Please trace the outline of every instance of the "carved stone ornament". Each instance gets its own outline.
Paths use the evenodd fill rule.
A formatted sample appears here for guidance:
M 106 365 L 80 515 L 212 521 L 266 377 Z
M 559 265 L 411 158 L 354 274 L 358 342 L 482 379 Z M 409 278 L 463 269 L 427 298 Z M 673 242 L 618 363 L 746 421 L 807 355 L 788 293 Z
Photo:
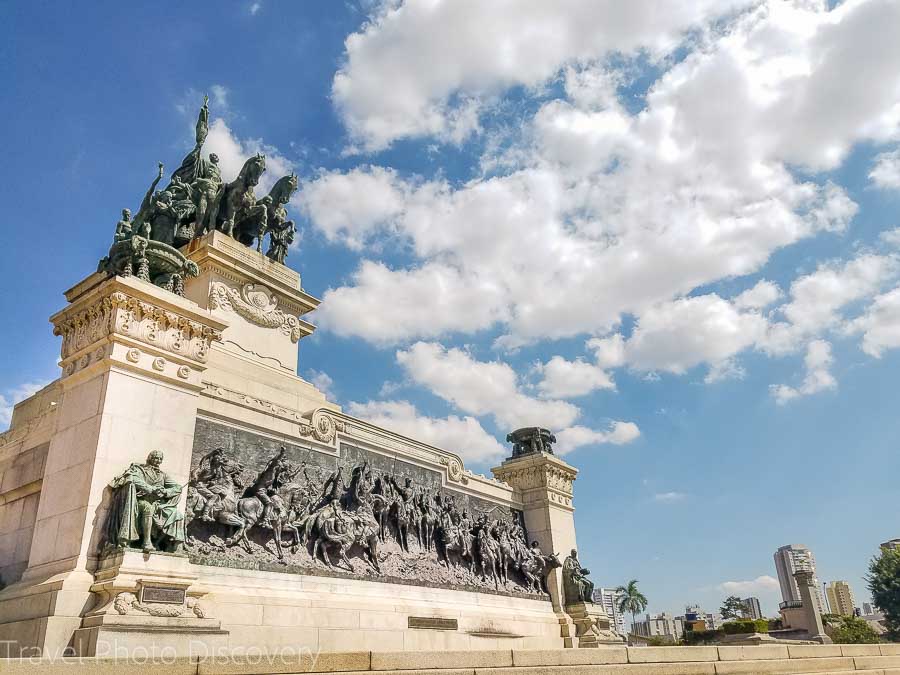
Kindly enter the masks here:
M 135 594 L 128 592 L 122 592 L 117 595 L 114 601 L 114 608 L 119 615 L 126 615 L 132 613 L 146 614 L 151 616 L 175 618 L 180 617 L 187 613 L 191 613 L 198 618 L 205 618 L 205 611 L 196 598 L 188 597 L 184 604 L 157 603 L 141 603 Z
M 440 463 L 448 468 L 448 476 L 451 481 L 466 484 L 468 483 L 468 478 L 460 461 L 455 458 L 445 457 L 440 457 Z
M 212 341 L 221 340 L 221 331 L 120 291 L 115 291 L 91 305 L 71 312 L 65 312 L 54 319 L 54 334 L 62 336 L 61 359 L 65 361 L 99 341 L 110 335 L 121 335 L 145 344 L 154 346 L 203 363 L 207 360 L 209 348 Z M 138 362 L 141 353 L 133 347 L 126 354 L 126 359 L 134 364 Z M 75 369 L 66 364 L 63 371 L 69 375 Z M 80 363 L 83 357 L 76 362 L 78 366 L 88 365 Z
M 212 309 L 220 308 L 237 314 L 248 321 L 256 325 L 280 330 L 282 334 L 289 336 L 292 342 L 298 342 L 302 334 L 299 319 L 278 309 L 278 298 L 267 288 L 260 284 L 244 284 L 239 291 L 221 282 L 213 282 L 210 287 L 209 304 Z
M 322 410 L 316 410 L 313 414 L 311 420 L 311 424 L 300 424 L 300 434 L 304 436 L 311 436 L 315 438 L 320 442 L 330 444 L 334 441 L 337 431 L 344 431 L 344 426 L 343 422 L 337 422 L 333 417 Z

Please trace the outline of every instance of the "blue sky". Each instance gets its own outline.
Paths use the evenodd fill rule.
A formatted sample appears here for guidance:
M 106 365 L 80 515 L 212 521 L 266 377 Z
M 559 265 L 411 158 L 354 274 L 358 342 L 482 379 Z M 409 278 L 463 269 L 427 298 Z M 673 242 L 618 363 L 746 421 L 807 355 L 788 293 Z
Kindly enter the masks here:
M 206 149 L 219 152 L 226 177 L 253 151 L 267 152 L 269 181 L 293 169 L 302 181 L 291 208 L 302 233 L 288 260 L 323 304 L 313 317 L 320 330 L 301 344 L 301 375 L 325 387 L 348 411 L 460 453 L 474 471 L 485 472 L 502 457 L 506 431 L 537 423 L 557 430 L 560 452 L 581 470 L 576 489 L 578 543 L 599 584 L 613 586 L 637 577 L 654 610 L 680 612 L 688 602 L 715 609 L 729 593 L 758 595 L 772 614 L 778 600 L 771 555 L 780 544 L 805 543 L 817 555 L 820 580 L 848 579 L 862 603 L 866 563 L 881 541 L 895 537 L 899 422 L 894 391 L 900 370 L 900 67 L 900 7 L 889 0 L 790 3 L 701 0 L 691 3 L 563 1 L 558 3 L 400 2 L 291 3 L 262 0 L 224 4 L 11 3 L 2 26 L 0 83 L 7 95 L 0 188 L 7 215 L 1 257 L 4 274 L 0 426 L 7 424 L 11 404 L 57 376 L 58 343 L 46 319 L 63 305 L 62 292 L 94 270 L 112 235 L 121 207 L 136 209 L 161 160 L 173 169 L 191 146 L 197 106 L 209 92 L 213 123 Z

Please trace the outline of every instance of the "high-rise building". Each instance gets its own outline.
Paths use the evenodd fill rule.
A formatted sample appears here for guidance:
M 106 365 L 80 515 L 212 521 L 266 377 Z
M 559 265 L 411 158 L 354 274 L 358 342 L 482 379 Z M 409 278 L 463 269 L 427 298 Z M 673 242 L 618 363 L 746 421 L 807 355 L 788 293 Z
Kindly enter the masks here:
M 831 613 L 846 616 L 851 616 L 854 614 L 855 604 L 852 591 L 847 581 L 831 581 L 826 587 L 826 596 Z
M 684 633 L 684 625 L 681 617 L 675 618 L 664 612 L 664 613 L 653 615 L 647 614 L 645 620 L 636 621 L 632 628 L 632 632 L 636 635 L 648 638 L 653 637 L 657 637 L 670 638 L 673 642 L 680 640 Z
M 759 599 L 755 597 L 750 597 L 742 600 L 748 618 L 755 620 L 763 618 Z
M 800 544 L 790 544 L 779 548 L 774 555 L 774 559 L 782 596 L 784 602 L 802 602 L 798 585 L 793 573 L 802 569 L 809 570 L 815 575 L 816 567 L 814 554 L 804 545 Z M 818 612 L 822 614 L 826 613 L 825 605 L 820 587 L 817 579 L 814 579 L 815 588 L 814 597 Z
M 870 616 L 877 615 L 881 613 L 877 606 L 871 602 L 864 602 L 863 605 L 862 612 L 864 616 Z
M 618 605 L 619 599 L 622 594 L 614 589 L 601 588 L 595 590 L 593 596 L 594 603 L 602 606 L 606 612 L 612 627 L 615 631 L 621 635 L 627 635 L 627 631 L 626 620 Z
M 685 614 L 681 617 L 675 617 L 678 619 L 683 619 L 686 629 L 689 625 L 691 630 L 715 630 L 721 627 L 724 621 L 720 614 L 706 612 L 698 605 L 693 605 L 685 607 Z

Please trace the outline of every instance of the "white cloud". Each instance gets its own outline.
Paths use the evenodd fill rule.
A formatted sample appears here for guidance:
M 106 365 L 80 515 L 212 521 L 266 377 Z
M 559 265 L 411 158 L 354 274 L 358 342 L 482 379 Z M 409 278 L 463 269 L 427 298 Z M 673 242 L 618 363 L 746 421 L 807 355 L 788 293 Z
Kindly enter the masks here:
M 327 373 L 313 369 L 310 369 L 307 373 L 307 380 L 321 392 L 325 395 L 328 400 L 335 401 L 336 399 L 333 389 L 334 381 Z
M 653 495 L 654 501 L 665 503 L 674 503 L 682 501 L 686 499 L 688 495 L 686 493 L 675 491 L 668 491 L 670 492 L 657 493 Z
M 615 385 L 609 374 L 601 368 L 581 360 L 570 361 L 558 355 L 553 357 L 546 363 L 537 365 L 536 371 L 543 376 L 538 385 L 538 389 L 542 395 L 548 398 L 571 398 L 585 395 L 597 389 L 615 389 Z
M 266 156 L 266 171 L 261 178 L 256 190 L 257 197 L 265 196 L 279 178 L 289 174 L 295 169 L 293 163 L 281 154 L 277 148 L 267 144 L 260 139 L 241 139 L 236 136 L 223 118 L 219 117 L 212 120 L 204 147 L 204 153 L 216 153 L 219 158 L 219 165 L 223 180 L 228 183 L 236 178 L 247 159 L 260 152 Z M 212 90 L 214 97 L 218 96 L 215 84 Z
M 353 284 L 326 291 L 321 308 L 317 310 L 316 317 L 321 326 L 340 335 L 357 336 L 379 344 L 392 344 L 414 338 L 436 337 L 453 332 L 472 332 L 489 327 L 507 316 L 503 301 L 490 279 L 483 281 L 476 276 L 463 276 L 457 268 L 438 263 L 406 270 L 392 270 L 381 262 L 364 261 L 352 277 Z
M 900 188 L 900 150 L 894 150 L 896 151 L 879 154 L 875 159 L 875 164 L 868 176 L 877 187 L 888 189 L 896 189 Z
M 763 343 L 765 350 L 778 354 L 794 351 L 808 336 L 817 336 L 827 329 L 839 327 L 844 318 L 841 312 L 847 305 L 874 295 L 888 281 L 900 274 L 900 261 L 895 255 L 879 255 L 864 253 L 849 261 L 838 263 L 823 263 L 815 272 L 798 278 L 791 285 L 789 302 L 778 309 L 787 321 L 773 324 Z
M 624 3 L 613 0 L 561 0 L 555 3 L 463 0 L 446 3 L 411 0 L 401 4 L 386 3 L 362 30 L 346 39 L 346 63 L 334 78 L 332 95 L 352 135 L 369 149 L 382 149 L 398 138 L 428 135 L 458 141 L 477 129 L 478 109 L 493 96 L 516 84 L 534 88 L 553 77 L 565 63 L 582 62 L 616 52 L 633 52 L 642 48 L 661 56 L 678 44 L 684 31 L 739 4 L 735 1 L 701 0 L 689 3 L 636 0 Z
M 332 173 L 323 174 L 319 179 L 308 182 L 303 185 L 300 201 L 304 210 L 330 241 L 339 241 L 356 250 L 381 227 L 388 226 L 392 219 L 401 213 L 408 190 L 393 170 L 376 167 L 358 167 L 346 174 Z
M 473 359 L 468 353 L 456 348 L 447 349 L 436 343 L 418 342 L 408 349 L 397 352 L 397 360 L 411 379 L 466 413 L 480 415 L 492 415 L 500 427 L 510 430 L 526 426 L 539 426 L 552 429 L 560 429 L 570 426 L 579 415 L 579 408 L 569 403 L 556 400 L 544 400 L 527 396 L 520 391 L 518 378 L 515 372 L 508 364 L 499 361 L 483 362 Z
M 766 2 L 697 36 L 686 57 L 667 69 L 649 89 L 644 109 L 631 113 L 616 97 L 614 84 L 624 75 L 579 53 L 578 42 L 566 42 L 560 56 L 533 55 L 547 64 L 524 76 L 533 84 L 562 72 L 565 97 L 546 101 L 525 125 L 505 174 L 453 185 L 441 180 L 404 180 L 389 170 L 369 167 L 318 176 L 307 189 L 321 196 L 309 217 L 326 235 L 359 246 L 379 232 L 410 248 L 412 264 L 383 274 L 381 283 L 337 295 L 321 310 L 334 330 L 378 341 L 403 341 L 450 332 L 483 330 L 499 319 L 508 329 L 497 345 L 510 348 L 542 339 L 608 333 L 627 315 L 641 316 L 648 308 L 694 292 L 700 286 L 757 272 L 774 251 L 821 232 L 843 232 L 858 208 L 840 186 L 795 175 L 791 167 L 834 168 L 857 141 L 886 142 L 896 135 L 900 111 L 900 74 L 859 38 L 865 33 L 890 55 L 900 48 L 884 28 L 897 18 L 895 3 L 871 0 L 828 8 L 825 3 Z M 490 89 L 504 79 L 493 66 L 517 51 L 518 27 L 533 24 L 533 13 L 551 12 L 550 31 L 584 18 L 577 12 L 523 9 L 505 23 L 471 20 L 497 9 L 467 8 L 467 28 L 451 46 L 440 41 L 464 10 L 455 6 L 408 3 L 388 10 L 348 42 L 348 62 L 335 81 L 339 104 L 363 105 L 349 115 L 363 126 L 409 117 L 418 132 L 427 133 L 432 120 L 444 130 L 444 114 L 422 115 L 422 107 L 483 91 L 465 83 L 482 76 Z M 476 281 L 492 311 L 473 320 L 468 311 L 448 312 L 443 287 L 435 288 L 438 301 L 410 315 L 408 299 L 418 297 L 413 286 L 434 267 L 439 277 Z M 378 314 L 382 329 L 355 328 L 347 306 L 372 306 L 385 286 L 402 301 Z M 659 26 L 688 26 L 718 9 L 684 9 L 691 17 L 671 23 L 673 6 L 664 5 L 661 16 L 648 19 L 642 3 L 626 3 L 648 23 L 642 30 L 657 35 Z M 765 297 L 744 296 L 736 309 L 756 309 L 776 288 L 768 285 L 756 290 Z M 446 58 L 470 40 L 498 53 L 467 50 L 461 61 Z M 440 49 L 436 72 L 427 58 L 409 58 L 422 50 Z M 450 19 L 435 35 L 417 30 L 440 17 Z M 366 195 L 351 210 L 340 194 Z M 498 42 L 490 32 L 502 24 L 510 39 Z M 835 89 L 857 92 L 823 104 Z M 377 96 L 368 119 L 369 86 Z M 680 28 L 659 45 L 675 45 Z M 387 83 L 400 93 L 384 97 Z M 515 71 L 530 72 L 527 58 Z M 645 38 L 630 36 L 621 39 L 640 44 Z
M 349 414 L 422 442 L 456 453 L 467 463 L 485 464 L 500 460 L 508 454 L 508 449 L 503 447 L 495 438 L 485 431 L 479 422 L 471 416 L 460 417 L 453 415 L 443 418 L 435 418 L 421 415 L 411 403 L 404 401 L 376 401 L 364 403 L 352 402 L 348 407 Z
M 836 388 L 838 383 L 830 372 L 830 368 L 833 363 L 833 358 L 830 344 L 824 340 L 818 339 L 809 343 L 804 361 L 806 372 L 805 377 L 801 385 L 796 388 L 786 385 L 772 385 L 770 389 L 778 404 L 782 405 L 799 397 L 815 394 L 819 392 Z
M 777 579 L 768 575 L 762 575 L 754 579 L 741 581 L 727 581 L 723 582 L 717 586 L 717 590 L 727 595 L 736 595 L 742 598 L 749 597 L 766 596 L 779 591 L 780 587 Z
M 893 228 L 895 229 L 884 231 L 881 233 L 879 238 L 885 243 L 890 246 L 900 248 L 900 228 Z
M 250 14 L 254 16 L 261 10 L 262 6 L 262 2 L 254 2 L 250 5 L 249 10 Z
M 613 421 L 607 431 L 598 431 L 582 426 L 573 426 L 562 430 L 555 434 L 557 438 L 557 443 L 554 447 L 556 452 L 561 455 L 567 454 L 583 446 L 603 444 L 623 445 L 631 442 L 640 437 L 640 431 L 637 425 L 631 422 Z
M 27 382 L 19 385 L 11 389 L 6 390 L 4 394 L 0 394 L 0 429 L 6 428 L 10 423 L 12 418 L 13 410 L 16 404 L 30 397 L 49 384 L 45 381 L 38 382 Z
M 848 333 L 863 333 L 861 346 L 864 352 L 879 359 L 887 349 L 894 349 L 900 347 L 900 288 L 896 288 L 886 293 L 877 296 L 863 314 L 848 324 Z
M 780 299 L 782 295 L 780 288 L 775 284 L 767 280 L 763 279 L 751 288 L 743 292 L 733 299 L 733 303 L 736 308 L 741 309 L 762 309 L 770 305 Z
M 623 363 L 642 371 L 662 371 L 680 374 L 697 365 L 704 363 L 712 364 L 717 370 L 713 379 L 719 379 L 727 372 L 734 374 L 734 364 L 729 362 L 735 354 L 753 345 L 765 335 L 767 320 L 756 312 L 741 312 L 731 303 L 714 294 L 684 298 L 653 306 L 639 316 L 637 324 L 629 338 L 621 342 Z M 594 346 L 610 349 L 608 339 L 591 342 Z

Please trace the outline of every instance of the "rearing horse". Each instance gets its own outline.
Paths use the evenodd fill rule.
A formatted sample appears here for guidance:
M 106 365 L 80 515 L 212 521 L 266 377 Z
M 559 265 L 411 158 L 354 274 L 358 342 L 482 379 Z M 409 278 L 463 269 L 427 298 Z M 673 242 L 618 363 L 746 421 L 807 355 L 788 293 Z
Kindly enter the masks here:
M 254 189 L 266 168 L 265 155 L 257 154 L 245 162 L 237 178 L 220 189 L 211 213 L 210 221 L 216 223 L 216 228 L 250 247 L 257 240 L 257 251 L 261 252 L 263 238 L 267 229 L 268 211 L 266 204 L 257 202 Z

